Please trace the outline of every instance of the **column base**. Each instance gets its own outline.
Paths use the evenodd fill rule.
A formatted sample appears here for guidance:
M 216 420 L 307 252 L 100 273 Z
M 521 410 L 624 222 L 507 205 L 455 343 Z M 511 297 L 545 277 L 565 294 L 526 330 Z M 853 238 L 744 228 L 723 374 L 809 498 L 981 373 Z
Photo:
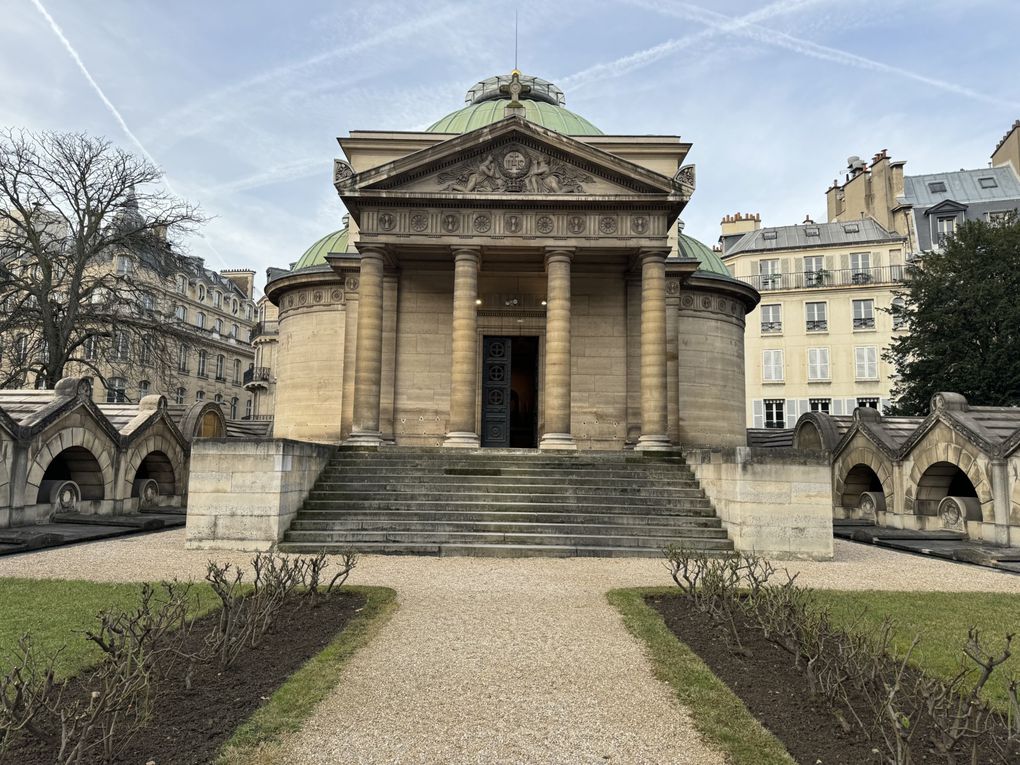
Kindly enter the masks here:
M 471 432 L 448 432 L 442 445 L 445 448 L 480 448 L 480 439 L 477 433 Z
M 634 448 L 637 451 L 658 451 L 671 450 L 674 448 L 667 435 L 641 435 L 638 441 Z
M 355 431 L 343 442 L 343 446 L 374 447 L 380 447 L 383 443 L 383 439 L 380 431 Z
M 577 446 L 575 441 L 571 434 L 567 433 L 546 433 L 541 437 L 538 448 L 542 450 L 577 450 Z

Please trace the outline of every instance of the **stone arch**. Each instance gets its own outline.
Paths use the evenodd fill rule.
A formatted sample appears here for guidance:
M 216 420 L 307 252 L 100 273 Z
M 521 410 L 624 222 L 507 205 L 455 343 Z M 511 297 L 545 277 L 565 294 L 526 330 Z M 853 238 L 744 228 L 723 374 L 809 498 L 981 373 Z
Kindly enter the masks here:
M 151 478 L 157 481 L 162 496 L 179 496 L 185 493 L 186 458 L 183 450 L 176 441 L 161 433 L 152 433 L 141 439 L 131 447 L 125 458 L 123 475 L 124 479 L 124 497 L 136 496 L 134 489 L 135 478 Z
M 833 464 L 834 488 L 834 504 L 847 510 L 856 509 L 860 494 L 867 491 L 880 491 L 884 495 L 886 508 L 891 512 L 894 507 L 894 490 L 892 462 L 863 436 L 858 435 L 847 449 L 840 454 Z
M 964 474 L 974 495 L 979 501 L 981 506 L 981 515 L 985 521 L 994 522 L 994 511 L 990 480 L 982 473 L 980 459 L 982 455 L 958 444 L 936 443 L 911 456 L 912 464 L 906 495 L 906 509 L 916 515 L 935 516 L 939 499 L 953 495 L 948 493 L 958 475 Z
M 13 442 L 5 437 L 4 433 L 0 430 L 0 509 L 10 504 L 10 471 L 9 466 L 13 457 Z
M 956 465 L 945 461 L 930 464 L 916 482 L 915 509 L 916 514 L 933 516 L 937 514 L 939 502 L 947 496 L 971 497 L 978 498 L 976 488 L 967 474 Z M 981 518 L 968 518 L 968 520 L 981 520 Z
M 226 436 L 226 423 L 221 406 L 217 403 L 205 401 L 199 401 L 189 407 L 185 412 L 181 420 L 180 428 L 185 438 L 190 441 L 196 438 L 220 438 Z
M 57 457 L 67 450 L 74 448 L 80 449 L 95 461 L 101 481 L 102 496 L 98 499 L 114 499 L 114 466 L 116 462 L 115 446 L 87 426 L 66 428 L 57 432 L 36 451 L 34 459 L 27 473 L 25 501 L 38 496 L 39 488 L 51 465 Z M 83 453 L 75 451 L 74 455 L 81 459 L 79 466 L 85 465 Z M 82 486 L 82 499 L 95 499 L 96 497 L 87 495 Z M 90 494 L 95 494 L 97 490 L 90 490 Z
M 55 481 L 72 481 L 79 486 L 81 500 L 106 500 L 106 484 L 99 461 L 90 451 L 81 446 L 70 446 L 54 456 L 47 466 L 39 485 L 35 490 L 35 504 L 48 504 L 51 498 L 46 493 L 46 488 L 49 483 Z

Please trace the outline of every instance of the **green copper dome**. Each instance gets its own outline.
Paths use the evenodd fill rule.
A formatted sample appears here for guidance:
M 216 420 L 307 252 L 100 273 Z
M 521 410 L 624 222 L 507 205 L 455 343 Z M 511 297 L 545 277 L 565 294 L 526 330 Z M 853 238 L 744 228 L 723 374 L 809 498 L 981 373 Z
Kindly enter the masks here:
M 295 271 L 312 266 L 327 264 L 326 255 L 340 254 L 347 251 L 348 241 L 348 231 L 346 227 L 323 237 L 310 246 L 294 265 L 291 270 Z
M 701 264 L 697 272 L 704 272 L 734 280 L 727 267 L 722 261 L 719 254 L 700 241 L 680 232 L 678 236 L 678 243 L 681 257 L 689 259 L 698 259 Z
M 565 108 L 565 96 L 559 88 L 549 82 L 533 76 L 519 75 L 520 92 L 518 98 L 525 111 L 526 119 L 544 127 L 568 135 L 603 135 L 601 131 L 586 119 Z M 492 77 L 478 83 L 468 91 L 465 99 L 467 106 L 449 114 L 429 127 L 427 132 L 448 133 L 464 133 L 497 122 L 506 116 L 505 110 L 511 103 L 512 74 Z

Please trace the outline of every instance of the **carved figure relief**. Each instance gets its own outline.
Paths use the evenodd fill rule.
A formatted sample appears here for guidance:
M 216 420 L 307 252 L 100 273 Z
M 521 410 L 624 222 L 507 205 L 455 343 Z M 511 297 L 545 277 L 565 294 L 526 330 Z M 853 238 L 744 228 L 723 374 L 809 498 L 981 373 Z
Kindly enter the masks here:
M 573 234 L 578 235 L 584 232 L 585 226 L 585 220 L 583 216 L 577 215 L 569 216 L 568 223 L 568 229 Z
M 380 228 L 385 231 L 389 231 L 393 229 L 397 223 L 394 215 L 385 211 L 378 216 L 378 224 Z
M 349 291 L 356 291 L 359 286 L 359 281 L 357 277 L 353 276 L 348 276 L 345 282 L 345 288 Z
M 522 228 L 522 219 L 520 215 L 514 214 L 505 216 L 504 225 L 505 229 L 508 233 L 515 234 L 519 233 Z
M 335 186 L 341 185 L 353 177 L 355 173 L 351 165 L 344 160 L 334 159 L 334 166 L 333 181 Z
M 531 150 L 519 145 L 511 145 L 500 154 L 488 153 L 480 160 L 469 160 L 438 174 L 437 181 L 442 190 L 467 193 L 476 192 L 523 192 L 539 194 L 546 193 L 585 193 L 583 184 L 594 182 L 592 176 L 553 157 Z
M 637 235 L 642 235 L 648 231 L 648 219 L 643 216 L 635 216 L 632 220 L 632 229 Z

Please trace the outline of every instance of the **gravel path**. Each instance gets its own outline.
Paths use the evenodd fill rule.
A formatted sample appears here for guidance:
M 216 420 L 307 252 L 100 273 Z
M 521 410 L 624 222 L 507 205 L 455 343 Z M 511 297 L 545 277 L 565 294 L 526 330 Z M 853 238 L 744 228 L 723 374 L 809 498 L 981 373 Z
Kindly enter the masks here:
M 399 593 L 400 607 L 384 630 L 348 664 L 343 681 L 290 744 L 286 763 L 597 763 L 720 763 L 722 758 L 698 739 L 685 712 L 672 699 L 669 689 L 654 679 L 638 642 L 630 637 L 603 594 L 614 587 L 670 583 L 665 570 L 657 560 L 416 558 L 369 556 L 362 561 L 350 582 L 391 586 Z M 183 550 L 183 532 L 173 531 L 0 559 L 0 575 L 130 581 L 173 576 L 201 578 L 208 557 L 246 562 L 250 555 Z M 786 564 L 801 571 L 802 583 L 830 588 L 1020 592 L 1020 576 L 837 541 L 835 562 Z

